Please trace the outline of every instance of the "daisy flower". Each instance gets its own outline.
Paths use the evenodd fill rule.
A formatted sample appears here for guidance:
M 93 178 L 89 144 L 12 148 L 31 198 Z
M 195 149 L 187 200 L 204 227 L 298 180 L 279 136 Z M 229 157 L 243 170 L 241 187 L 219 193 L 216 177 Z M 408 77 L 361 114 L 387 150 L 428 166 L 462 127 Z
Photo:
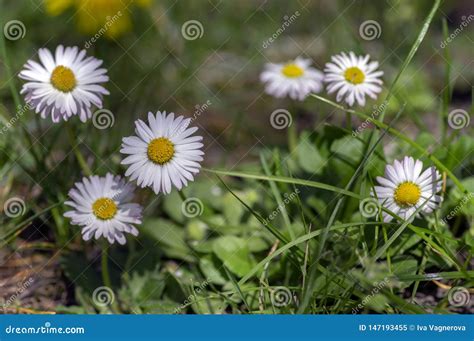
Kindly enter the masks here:
M 199 171 L 203 153 L 202 149 L 201 136 L 190 136 L 199 129 L 197 127 L 189 128 L 191 119 L 186 119 L 182 116 L 174 117 L 174 113 L 167 114 L 158 111 L 155 117 L 154 113 L 148 112 L 148 124 L 139 119 L 135 123 L 137 136 L 124 137 L 120 152 L 129 155 L 121 163 L 125 165 L 129 165 L 125 175 L 130 177 L 131 181 L 136 180 L 141 187 L 150 186 L 157 195 L 160 191 L 166 194 L 170 193 L 173 184 L 178 190 L 187 185 L 188 181 L 193 181 L 194 177 Z
M 432 213 L 442 202 L 442 197 L 436 194 L 441 191 L 442 183 L 441 175 L 435 167 L 431 167 L 422 172 L 423 168 L 423 163 L 419 160 L 415 160 L 411 157 L 406 156 L 402 161 L 395 160 L 393 165 L 387 165 L 385 169 L 385 177 L 376 177 L 380 186 L 375 186 L 371 194 L 372 196 L 377 198 L 384 207 L 406 220 L 414 219 L 413 213 L 422 206 L 421 212 L 426 213 Z M 394 217 L 384 212 L 383 214 L 385 223 L 391 221 Z
M 82 226 L 82 236 L 85 241 L 89 240 L 93 237 L 98 240 L 102 235 L 112 244 L 116 241 L 122 245 L 126 243 L 125 233 L 129 233 L 135 236 L 138 236 L 138 231 L 133 224 L 140 224 L 142 221 L 142 209 L 141 205 L 130 202 L 132 198 L 135 186 L 126 182 L 123 178 L 107 173 L 105 177 L 93 176 L 83 178 L 81 182 L 75 183 L 75 187 L 70 190 L 68 194 L 71 200 L 64 203 L 74 208 L 63 215 L 71 220 L 71 224 Z
M 321 91 L 323 87 L 323 73 L 316 69 L 310 66 L 312 60 L 299 57 L 285 64 L 276 64 L 272 63 L 266 64 L 265 69 L 260 76 L 260 80 L 266 84 L 265 89 L 266 93 L 277 98 L 282 98 L 288 96 L 295 100 L 302 100 L 312 92 L 317 93 Z
M 56 49 L 54 57 L 48 49 L 42 48 L 37 51 L 41 63 L 31 60 L 26 63 L 23 70 L 19 74 L 19 78 L 29 81 L 23 85 L 21 92 L 25 96 L 25 100 L 43 118 L 50 116 L 54 122 L 65 120 L 74 115 L 78 115 L 83 123 L 92 116 L 91 109 L 93 105 L 102 109 L 102 97 L 110 93 L 100 84 L 108 81 L 107 70 L 99 67 L 103 62 L 93 57 L 86 57 L 86 50 L 80 50 L 76 47 L 64 47 L 60 44 Z
M 365 106 L 365 96 L 367 95 L 374 99 L 377 99 L 377 94 L 381 92 L 383 82 L 379 78 L 383 75 L 383 71 L 376 71 L 379 65 L 376 61 L 369 62 L 370 55 L 362 56 L 356 56 L 352 51 L 348 55 L 343 52 L 342 53 L 331 57 L 332 62 L 327 63 L 324 70 L 325 74 L 324 81 L 328 83 L 327 90 L 329 94 L 333 93 L 337 91 L 336 101 L 340 102 L 344 99 L 349 106 L 353 106 L 356 100 L 360 106 Z

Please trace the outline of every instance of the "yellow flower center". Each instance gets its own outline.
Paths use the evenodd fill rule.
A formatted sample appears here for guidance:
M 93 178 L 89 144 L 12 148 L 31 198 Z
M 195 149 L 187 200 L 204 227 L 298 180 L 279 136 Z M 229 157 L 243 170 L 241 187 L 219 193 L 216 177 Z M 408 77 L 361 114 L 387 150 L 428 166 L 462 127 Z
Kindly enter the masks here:
M 98 218 L 102 220 L 108 220 L 114 217 L 117 211 L 117 206 L 113 200 L 109 198 L 104 197 L 98 199 L 94 202 L 92 206 L 93 214 Z
M 361 69 L 357 67 L 350 67 L 344 72 L 344 76 L 347 81 L 353 84 L 360 84 L 364 82 L 365 78 L 365 76 Z
M 153 162 L 161 165 L 165 164 L 170 161 L 173 157 L 175 152 L 174 145 L 168 138 L 160 137 L 161 138 L 156 138 L 151 141 L 148 146 L 147 151 L 148 158 Z
M 73 72 L 70 68 L 60 65 L 53 70 L 51 77 L 51 82 L 54 87 L 58 90 L 66 93 L 72 91 L 75 87 L 77 85 L 75 76 Z
M 304 74 L 304 70 L 299 66 L 295 64 L 291 63 L 289 63 L 284 66 L 281 72 L 287 77 L 291 78 L 295 78 L 300 77 Z
M 421 191 L 420 187 L 416 184 L 412 182 L 404 182 L 397 187 L 394 194 L 395 200 L 397 204 L 403 207 L 407 207 L 415 205 L 421 197 Z

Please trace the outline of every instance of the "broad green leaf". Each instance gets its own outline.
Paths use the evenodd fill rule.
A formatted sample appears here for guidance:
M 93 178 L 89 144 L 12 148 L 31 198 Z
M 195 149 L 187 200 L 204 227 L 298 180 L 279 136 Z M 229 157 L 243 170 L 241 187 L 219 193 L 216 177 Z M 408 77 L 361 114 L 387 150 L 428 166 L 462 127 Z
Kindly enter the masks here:
M 297 151 L 298 161 L 302 169 L 311 174 L 321 174 L 324 169 L 326 163 L 326 159 L 321 155 L 317 148 L 314 144 L 308 133 L 303 133 L 300 139 L 299 143 L 297 147 Z
M 223 207 L 223 212 L 228 224 L 236 225 L 240 222 L 241 218 L 245 211 L 244 207 L 235 198 L 231 193 L 227 193 L 222 197 Z M 243 193 L 238 192 L 240 196 Z
M 238 276 L 242 277 L 250 271 L 254 265 L 254 261 L 251 256 L 246 240 L 233 236 L 224 236 L 215 240 L 213 246 L 213 251 L 228 269 Z
M 164 211 L 175 221 L 180 222 L 184 222 L 185 218 L 182 212 L 182 202 L 183 202 L 179 195 L 177 191 L 174 191 L 168 195 L 164 197 L 163 206 Z
M 367 302 L 366 306 L 371 309 L 377 312 L 383 313 L 385 310 L 387 304 L 389 304 L 389 300 L 382 294 L 375 294 L 368 299 Z
M 144 232 L 143 233 L 149 236 L 158 242 L 162 247 L 164 251 L 169 257 L 178 258 L 189 261 L 194 261 L 194 258 L 190 249 L 185 241 L 185 234 L 184 229 L 177 226 L 171 222 L 160 218 L 153 218 L 145 221 L 140 229 Z
M 203 240 L 206 236 L 206 235 L 208 228 L 206 224 L 201 221 L 197 219 L 191 219 L 186 225 L 186 233 L 187 237 L 189 240 L 198 241 Z
M 264 240 L 264 239 L 257 236 L 252 236 L 247 240 L 247 244 L 249 248 L 250 252 L 260 252 L 268 249 L 269 247 L 269 243 Z
M 227 280 L 219 263 L 215 261 L 214 256 L 212 255 L 207 255 L 200 258 L 200 263 L 199 263 L 201 270 L 205 276 L 207 281 L 216 284 L 220 285 L 224 285 L 227 281 Z
M 119 291 L 119 295 L 121 303 L 127 306 L 130 311 L 134 313 L 148 313 L 146 306 L 152 302 L 156 302 L 160 300 L 165 287 L 165 282 L 162 274 L 161 274 L 157 270 L 153 271 L 147 271 L 142 274 L 134 271 L 128 279 L 124 280 L 124 284 Z

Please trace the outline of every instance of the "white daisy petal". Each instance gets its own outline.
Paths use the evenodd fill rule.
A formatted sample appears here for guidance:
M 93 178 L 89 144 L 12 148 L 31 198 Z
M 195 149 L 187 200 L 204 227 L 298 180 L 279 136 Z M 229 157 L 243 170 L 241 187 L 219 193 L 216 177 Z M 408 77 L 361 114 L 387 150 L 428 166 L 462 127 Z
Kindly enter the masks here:
M 380 186 L 375 186 L 369 195 L 375 198 L 388 210 L 398 215 L 405 220 L 411 220 L 415 218 L 415 212 L 421 207 L 421 212 L 427 213 L 431 213 L 440 206 L 443 199 L 440 195 L 436 194 L 441 191 L 440 173 L 434 167 L 430 167 L 422 173 L 423 162 L 410 157 L 406 157 L 401 161 L 395 160 L 393 165 L 386 165 L 385 170 L 385 177 L 378 176 L 376 179 Z M 394 218 L 385 212 L 383 214 L 384 222 L 389 222 Z
M 65 47 L 61 45 L 56 48 L 54 55 L 46 48 L 39 49 L 38 54 L 40 63 L 30 60 L 24 65 L 24 69 L 19 73 L 19 77 L 27 81 L 23 86 L 21 92 L 25 97 L 26 103 L 44 118 L 49 117 L 56 123 L 62 120 L 66 121 L 70 117 L 76 115 L 84 122 L 92 117 L 92 105 L 102 109 L 102 97 L 110 93 L 100 84 L 108 82 L 107 69 L 97 69 L 103 62 L 91 56 L 83 60 L 86 53 L 85 49 L 80 51 L 77 47 Z
M 349 106 L 353 106 L 356 102 L 361 106 L 365 106 L 366 102 L 366 95 L 376 100 L 376 94 L 381 92 L 381 85 L 384 83 L 378 78 L 383 75 L 383 71 L 375 71 L 378 66 L 378 62 L 369 62 L 370 55 L 357 57 L 352 51 L 348 54 L 343 53 L 331 57 L 332 62 L 327 63 L 324 70 L 324 80 L 327 84 L 327 90 L 330 94 L 340 89 L 337 94 L 336 99 L 338 102 L 345 101 Z
M 137 136 L 124 137 L 120 152 L 127 156 L 120 162 L 128 166 L 125 176 L 129 176 L 131 181 L 137 180 L 137 184 L 142 187 L 150 187 L 157 195 L 161 192 L 169 194 L 174 187 L 180 190 L 193 180 L 193 174 L 198 173 L 204 152 L 201 150 L 203 146 L 201 136 L 191 136 L 198 128 L 188 127 L 191 119 L 186 119 L 182 116 L 175 117 L 174 113 L 159 112 L 155 115 L 148 113 L 148 124 L 140 120 L 135 122 Z
M 135 236 L 139 233 L 131 224 L 141 224 L 142 218 L 142 206 L 130 202 L 133 196 L 134 186 L 119 176 L 114 176 L 108 172 L 105 177 L 91 176 L 87 178 L 83 178 L 82 182 L 76 183 L 74 188 L 69 191 L 70 201 L 66 201 L 67 205 L 75 209 L 64 213 L 64 216 L 71 219 L 71 224 L 82 226 L 82 235 L 84 240 L 90 240 L 93 236 L 96 240 L 103 236 L 112 244 L 116 241 L 122 245 L 126 243 L 124 232 L 130 233 Z
M 260 77 L 261 82 L 265 84 L 265 92 L 277 98 L 289 97 L 295 100 L 303 101 L 310 93 L 317 93 L 321 91 L 323 87 L 323 80 L 324 76 L 322 72 L 310 66 L 313 61 L 299 57 L 284 64 L 279 64 L 269 63 L 265 65 L 265 68 Z

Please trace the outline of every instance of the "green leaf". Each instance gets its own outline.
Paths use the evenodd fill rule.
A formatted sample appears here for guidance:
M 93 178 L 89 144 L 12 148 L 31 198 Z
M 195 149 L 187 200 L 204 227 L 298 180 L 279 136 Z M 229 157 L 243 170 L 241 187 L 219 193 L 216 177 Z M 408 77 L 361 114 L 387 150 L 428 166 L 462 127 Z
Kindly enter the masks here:
M 326 159 L 322 156 L 310 138 L 310 133 L 303 133 L 300 138 L 300 141 L 297 147 L 297 151 L 298 161 L 303 170 L 311 174 L 321 174 L 323 170 L 326 163 Z
M 220 285 L 224 285 L 227 281 L 227 280 L 223 271 L 219 264 L 216 260 L 214 255 L 208 255 L 200 258 L 200 268 L 206 278 L 206 280 L 212 283 Z
M 191 240 L 198 241 L 205 239 L 207 232 L 208 228 L 206 224 L 199 220 L 195 219 L 191 219 L 186 225 L 186 232 L 187 238 Z
M 335 155 L 330 160 L 331 170 L 332 168 L 335 176 L 336 174 L 343 179 L 347 179 L 353 174 L 357 164 L 362 158 L 365 150 L 366 149 L 363 142 L 354 138 L 351 136 L 347 136 L 343 138 L 333 142 L 330 148 L 330 152 Z M 347 180 L 343 181 L 347 183 Z
M 401 257 L 397 257 L 393 259 L 392 260 L 393 265 L 394 273 L 396 276 L 402 276 L 414 274 L 416 273 L 418 266 L 418 262 L 414 259 L 410 257 L 402 256 Z
M 185 221 L 185 218 L 182 212 L 182 200 L 179 195 L 177 191 L 173 191 L 173 192 L 166 196 L 163 202 L 163 208 L 164 210 L 173 220 L 181 223 Z
M 257 236 L 252 236 L 248 238 L 247 243 L 248 246 L 250 251 L 253 252 L 259 252 L 267 250 L 269 247 L 269 243 L 267 243 L 264 239 Z
M 377 294 L 375 295 L 370 297 L 370 298 L 367 302 L 367 307 L 373 310 L 378 312 L 383 313 L 386 306 L 387 305 L 389 304 L 389 300 L 382 294 Z
M 127 306 L 129 311 L 136 313 L 143 313 L 158 312 L 156 308 L 160 305 L 155 303 L 160 301 L 164 291 L 165 283 L 163 275 L 158 272 L 158 270 L 146 271 L 142 274 L 135 271 L 132 273 L 130 277 L 124 279 L 124 284 L 119 291 L 119 295 L 121 303 Z M 153 311 L 149 310 L 149 305 L 154 304 Z
M 229 270 L 240 277 L 244 276 L 251 270 L 254 265 L 254 261 L 251 256 L 246 240 L 233 236 L 224 236 L 215 240 L 213 246 L 213 251 Z
M 227 305 L 224 300 L 218 297 L 214 297 L 210 298 L 199 294 L 195 294 L 193 302 L 191 306 L 194 312 L 200 314 L 218 314 L 222 313 Z
M 455 168 L 460 166 L 460 161 L 467 162 L 469 160 L 465 157 L 468 155 L 474 150 L 474 137 L 467 135 L 461 135 L 457 140 L 450 143 L 449 148 L 448 160 L 446 162 L 446 166 L 449 168 Z
M 185 241 L 185 231 L 171 222 L 160 218 L 153 218 L 145 221 L 141 229 L 143 232 L 158 242 L 162 247 L 167 256 L 173 258 L 177 258 L 193 262 L 195 260 L 190 249 Z
M 470 177 L 463 180 L 462 183 L 465 187 L 469 194 L 461 193 L 458 188 L 453 188 L 450 194 L 450 199 L 454 207 L 449 213 L 449 219 L 453 219 L 457 214 L 462 213 L 469 216 L 474 216 L 474 177 Z
M 226 193 L 221 199 L 223 203 L 223 212 L 228 224 L 233 225 L 238 225 L 241 219 L 241 218 L 245 211 L 244 207 L 235 198 L 231 193 Z M 236 192 L 240 194 L 242 193 Z

